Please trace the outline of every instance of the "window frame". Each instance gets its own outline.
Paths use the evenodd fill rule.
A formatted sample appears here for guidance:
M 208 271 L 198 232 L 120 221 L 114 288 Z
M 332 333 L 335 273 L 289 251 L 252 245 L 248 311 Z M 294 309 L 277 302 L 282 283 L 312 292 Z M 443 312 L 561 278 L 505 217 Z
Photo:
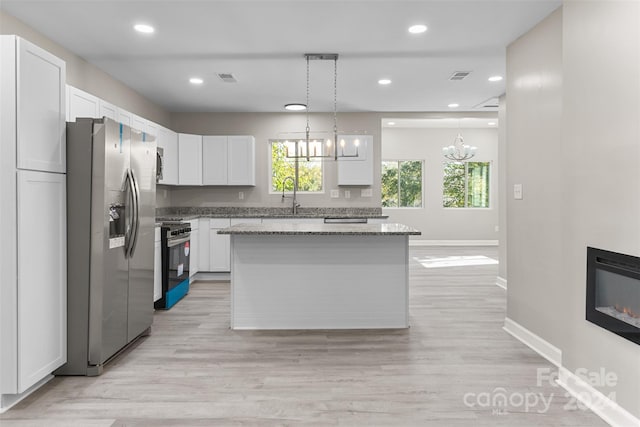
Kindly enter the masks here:
M 272 143 L 284 143 L 279 139 L 268 139 L 268 153 L 269 165 L 268 170 L 269 184 L 268 182 L 269 190 L 268 194 L 273 195 L 279 194 L 282 195 L 282 189 L 278 190 L 273 190 L 273 152 Z M 315 160 L 310 160 L 310 162 L 318 163 L 320 164 L 321 182 L 321 191 L 312 191 L 300 190 L 296 191 L 296 194 L 313 195 L 321 195 L 325 194 L 325 171 L 323 159 L 319 159 Z M 303 159 L 292 159 L 292 162 L 298 161 L 299 162 L 307 162 Z M 285 191 L 284 194 L 293 194 L 293 190 L 289 191 Z
M 398 169 L 397 190 L 398 204 L 400 204 L 401 197 L 400 184 L 400 162 L 420 162 L 421 166 L 421 205 L 416 207 L 417 206 L 382 206 L 382 209 L 410 209 L 414 210 L 419 209 L 425 209 L 425 167 L 426 163 L 425 159 L 383 159 L 380 164 L 381 170 L 381 176 L 382 174 L 382 164 L 386 162 L 393 162 L 397 163 Z M 382 198 L 382 181 L 381 183 L 380 189 L 381 191 L 381 200 Z
M 441 196 L 442 194 L 442 201 L 441 205 L 442 209 L 451 209 L 458 210 L 462 209 L 467 210 L 482 210 L 484 211 L 493 209 L 492 196 L 492 187 L 491 181 L 492 177 L 493 161 L 471 161 L 468 160 L 464 161 L 451 161 L 443 162 L 443 171 L 442 175 L 443 181 Z M 468 187 L 468 163 L 487 163 L 489 168 L 489 175 L 488 179 L 489 191 L 488 202 L 489 206 L 483 207 L 467 206 L 469 190 Z M 460 207 L 450 206 L 444 206 L 444 193 L 445 189 L 444 187 L 445 165 L 449 163 L 460 164 L 464 164 L 465 168 L 464 173 L 464 190 L 465 188 L 464 200 L 465 206 Z

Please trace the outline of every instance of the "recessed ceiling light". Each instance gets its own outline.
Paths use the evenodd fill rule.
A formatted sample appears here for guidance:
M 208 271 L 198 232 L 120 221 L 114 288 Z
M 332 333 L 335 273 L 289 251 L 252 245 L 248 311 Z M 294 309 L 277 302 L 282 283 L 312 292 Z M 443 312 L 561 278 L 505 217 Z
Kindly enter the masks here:
M 290 104 L 286 104 L 284 108 L 289 111 L 301 111 L 306 109 L 307 108 L 305 104 L 297 103 L 292 103 Z
M 387 125 L 392 126 L 394 126 L 396 123 L 392 121 L 390 122 L 388 122 Z
M 408 28 L 408 31 L 413 34 L 417 34 L 421 33 L 426 32 L 427 28 L 427 26 L 426 25 L 418 24 L 419 25 L 414 25 Z
M 448 107 L 451 108 L 455 108 L 459 107 L 459 104 L 457 103 L 452 103 L 448 104 Z
M 392 81 L 389 79 L 380 79 L 379 81 L 378 79 L 378 84 L 383 85 L 389 85 Z
M 151 26 L 146 24 L 136 24 L 135 26 L 134 24 L 134 29 L 138 32 L 146 34 L 150 34 L 155 32 L 155 28 Z
M 502 80 L 504 78 L 501 76 L 495 75 L 497 76 L 492 76 L 487 79 L 491 82 L 497 82 Z
M 496 122 L 489 122 L 488 125 L 491 126 L 495 126 L 496 124 Z
M 198 77 L 193 77 L 189 79 L 189 81 L 191 84 L 198 85 L 203 83 L 203 79 Z

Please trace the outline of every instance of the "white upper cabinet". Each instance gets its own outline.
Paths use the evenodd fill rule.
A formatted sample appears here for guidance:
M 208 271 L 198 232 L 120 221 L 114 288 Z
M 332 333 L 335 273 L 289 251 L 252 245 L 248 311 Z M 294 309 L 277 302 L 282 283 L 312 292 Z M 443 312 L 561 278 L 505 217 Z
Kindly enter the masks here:
M 8 63 L 3 60 L 2 67 L 3 79 L 7 68 L 15 66 L 15 91 L 2 93 L 3 109 L 5 101 L 17 108 L 17 168 L 62 173 L 66 172 L 66 116 L 65 87 L 66 69 L 65 62 L 31 43 L 18 37 L 9 37 L 9 45 L 13 39 L 16 54 L 14 63 Z
M 253 136 L 203 136 L 203 153 L 202 157 L 203 169 L 203 185 L 234 185 L 255 186 L 255 140 Z
M 160 128 L 157 141 L 157 145 L 163 149 L 163 178 L 157 183 L 168 185 L 178 185 L 178 134 L 170 129 Z
M 156 137 L 156 140 L 158 140 L 159 134 L 159 130 L 160 126 L 155 123 L 148 121 L 147 120 L 147 124 L 145 132 Z
M 116 121 L 123 124 L 131 127 L 132 125 L 132 113 L 129 112 L 125 110 L 118 108 L 116 114 L 117 112 L 117 116 Z
M 179 133 L 178 136 L 178 185 L 202 185 L 202 136 L 198 135 L 186 134 Z
M 118 111 L 117 107 L 101 99 L 99 101 L 99 117 L 105 117 L 109 118 L 113 120 L 118 120 Z
M 87 117 L 94 118 L 100 117 L 99 98 L 72 86 L 67 85 L 68 92 L 67 99 L 67 121 L 75 122 L 77 118 Z
M 227 136 L 208 136 L 203 136 L 203 153 L 202 157 L 203 171 L 203 185 L 227 185 L 228 181 L 227 176 L 228 171 L 227 162 Z
M 131 127 L 138 130 L 143 132 L 147 132 L 147 120 L 141 117 L 134 114 L 131 114 Z
M 358 157 L 344 157 L 338 159 L 338 185 L 343 186 L 373 186 L 373 137 L 370 135 L 339 135 L 339 141 L 344 140 L 344 155 L 350 155 L 355 154 L 357 149 Z
M 228 185 L 242 185 L 255 186 L 255 140 L 253 136 L 228 136 Z

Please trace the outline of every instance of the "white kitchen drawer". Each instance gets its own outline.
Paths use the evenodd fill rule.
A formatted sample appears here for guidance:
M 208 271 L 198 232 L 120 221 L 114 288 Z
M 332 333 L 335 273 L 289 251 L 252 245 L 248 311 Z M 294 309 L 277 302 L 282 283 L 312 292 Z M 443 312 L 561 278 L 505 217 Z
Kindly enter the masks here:
M 190 227 L 192 231 L 200 229 L 199 228 L 199 219 L 193 219 L 188 221 L 190 225 Z
M 259 218 L 231 218 L 230 223 L 231 226 L 239 224 L 261 224 L 263 219 Z

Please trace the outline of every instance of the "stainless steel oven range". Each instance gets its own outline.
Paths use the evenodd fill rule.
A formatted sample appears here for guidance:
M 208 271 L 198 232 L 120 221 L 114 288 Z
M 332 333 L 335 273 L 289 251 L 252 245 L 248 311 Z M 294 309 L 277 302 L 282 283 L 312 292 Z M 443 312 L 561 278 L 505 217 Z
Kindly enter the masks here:
M 162 297 L 153 305 L 157 309 L 169 309 L 184 297 L 188 293 L 190 284 L 189 275 L 190 245 L 190 224 L 179 221 L 164 221 L 161 226 L 162 264 Z

